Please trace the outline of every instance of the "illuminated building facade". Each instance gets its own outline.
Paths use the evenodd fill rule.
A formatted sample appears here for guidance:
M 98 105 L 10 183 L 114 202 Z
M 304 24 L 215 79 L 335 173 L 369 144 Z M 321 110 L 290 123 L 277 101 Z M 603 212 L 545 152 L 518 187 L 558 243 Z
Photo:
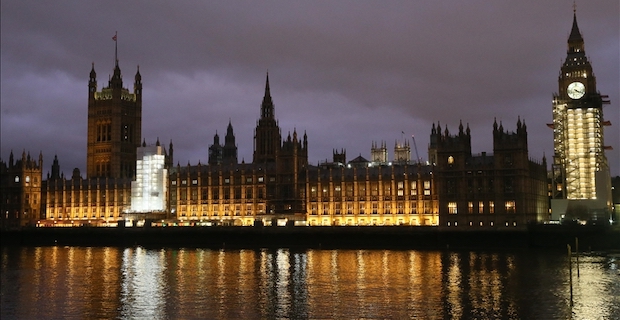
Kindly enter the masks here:
M 132 187 L 137 186 L 136 181 L 129 178 L 83 178 L 78 169 L 74 169 L 71 177 L 65 177 L 60 171 L 59 161 L 55 156 L 50 173 L 43 182 L 42 191 L 42 210 L 45 214 L 37 223 L 41 226 L 61 226 L 65 227 L 74 226 L 116 226 L 119 221 L 136 218 L 126 215 L 131 211 L 152 209 L 155 213 L 162 206 L 161 202 L 167 200 L 166 183 L 168 175 L 164 170 L 170 166 L 172 156 L 166 153 L 166 149 L 158 144 L 154 147 L 143 147 L 136 153 L 140 155 L 140 177 L 144 178 L 143 183 L 150 178 L 151 191 L 148 196 L 151 201 L 147 205 L 137 199 L 145 199 L 137 196 L 140 189 L 144 192 L 149 191 Z M 143 177 L 145 157 L 147 166 L 152 171 L 150 177 Z M 163 170 L 161 156 L 163 152 Z M 172 150 L 172 142 L 169 149 Z M 168 207 L 164 205 L 164 211 Z
M 457 134 L 451 135 L 446 125 L 443 132 L 440 124 L 432 126 L 429 151 L 436 155 L 435 175 L 437 186 L 437 195 L 439 199 L 439 220 L 441 229 L 465 229 L 469 230 L 514 228 L 523 229 L 529 224 L 541 223 L 547 220 L 548 205 L 546 159 L 540 164 L 529 159 L 528 154 L 526 125 L 518 119 L 516 132 L 505 131 L 502 124 L 493 123 L 493 154 L 482 153 L 478 155 L 471 155 L 471 136 L 469 126 L 465 129 L 461 123 Z
M 411 150 L 409 142 L 406 140 L 402 141 L 404 142 L 395 141 L 394 154 L 394 158 L 393 162 L 395 163 L 402 164 L 409 163 L 411 160 Z
M 21 159 L 15 160 L 11 151 L 8 164 L 0 160 L 0 211 L 1 215 L 0 220 L 2 229 L 12 229 L 29 226 L 34 226 L 41 217 L 42 211 L 42 168 L 43 162 L 41 153 L 37 161 L 24 151 L 22 155 Z
M 138 148 L 137 153 L 138 158 L 136 166 L 136 180 L 131 182 L 131 212 L 145 213 L 148 212 L 164 212 L 167 208 L 167 182 L 168 174 L 166 166 L 166 155 L 158 140 L 155 146 L 147 146 L 144 142 L 142 147 Z
M 435 187 L 435 177 L 433 173 L 433 167 L 429 166 L 402 164 L 377 164 L 359 159 L 343 165 L 336 161 L 318 166 L 309 167 L 308 172 L 306 201 L 307 205 L 307 223 L 311 226 L 332 226 L 401 225 L 439 225 L 439 203 Z
M 42 210 L 44 215 L 38 224 L 44 226 L 78 226 L 82 225 L 103 226 L 114 226 L 123 219 L 123 213 L 131 209 L 131 184 L 136 172 L 137 150 L 140 145 L 141 131 L 142 82 L 139 71 L 135 74 L 133 94 L 123 87 L 121 72 L 117 58 L 115 67 L 107 87 L 97 92 L 97 80 L 94 64 L 89 75 L 88 88 L 87 171 L 84 179 L 77 167 L 69 178 L 62 175 L 56 156 L 52 165 L 51 173 L 42 184 Z M 172 142 L 170 145 L 166 165 L 170 165 L 172 157 Z
M 552 212 L 554 221 L 564 218 L 584 220 L 608 218 L 611 211 L 611 183 L 609 169 L 605 154 L 604 137 L 604 126 L 612 123 L 603 119 L 603 104 L 609 104 L 608 97 L 599 93 L 596 88 L 596 79 L 584 50 L 584 41 L 579 30 L 575 13 L 568 43 L 567 57 L 561 68 L 558 80 L 559 92 L 553 96 L 553 123 L 548 125 L 553 128 L 554 140 L 554 154 L 552 168 L 553 180 L 552 193 Z
M 224 147 L 220 147 L 217 133 L 214 139 L 214 144 L 209 147 L 209 165 L 183 166 L 178 165 L 170 170 L 170 213 L 172 218 L 184 223 L 194 224 L 243 225 L 305 224 L 306 218 L 305 196 L 306 172 L 308 163 L 307 136 L 298 137 L 296 130 L 281 142 L 281 132 L 275 117 L 275 109 L 270 91 L 269 80 L 267 75 L 263 100 L 254 138 L 254 158 L 252 163 L 237 163 L 237 152 L 232 125 L 229 123 Z
M 93 226 L 116 226 L 117 222 L 122 219 L 122 213 L 130 207 L 131 195 L 131 179 L 91 178 L 83 179 L 77 167 L 70 178 L 63 175 L 50 175 L 44 183 L 42 192 L 44 196 L 43 209 L 45 213 L 45 218 L 37 223 L 41 226 L 54 226 L 63 227 L 88 225 Z M 55 158 L 52 172 L 59 162 Z
M 526 125 L 518 120 L 516 133 L 505 132 L 502 125 L 493 125 L 494 155 L 472 156 L 470 131 L 461 125 L 455 137 L 433 124 L 430 137 L 429 164 L 420 163 L 416 148 L 416 161 L 412 163 L 410 146 L 407 141 L 396 142 L 393 156 L 389 162 L 386 142 L 371 144 L 371 162 L 359 156 L 347 162 L 345 149 L 333 153 L 333 162 L 312 165 L 308 164 L 308 136 L 294 131 L 283 138 L 277 119 L 267 74 L 264 94 L 254 134 L 253 158 L 251 163 L 238 162 L 234 131 L 230 121 L 226 131 L 225 142 L 221 146 L 217 132 L 209 149 L 208 161 L 194 165 L 172 165 L 173 146 L 171 141 L 168 151 L 157 142 L 155 146 L 136 146 L 141 136 L 141 75 L 136 73 L 133 94 L 123 87 L 117 60 L 109 86 L 97 93 L 96 73 L 91 69 L 89 84 L 87 168 L 86 178 L 82 178 L 77 168 L 69 179 L 60 173 L 58 159 L 54 159 L 51 172 L 46 181 L 40 179 L 42 156 L 36 169 L 39 173 L 39 196 L 30 196 L 31 204 L 39 204 L 40 211 L 28 210 L 31 225 L 43 212 L 43 219 L 35 222 L 42 226 L 114 226 L 121 222 L 136 220 L 186 225 L 236 225 L 389 226 L 394 225 L 439 226 L 452 229 L 524 227 L 531 222 L 540 222 L 546 218 L 547 202 L 545 161 L 540 165 L 528 159 Z M 11 182 L 3 174 L 3 188 Z M 20 210 L 27 207 L 27 203 L 19 202 Z

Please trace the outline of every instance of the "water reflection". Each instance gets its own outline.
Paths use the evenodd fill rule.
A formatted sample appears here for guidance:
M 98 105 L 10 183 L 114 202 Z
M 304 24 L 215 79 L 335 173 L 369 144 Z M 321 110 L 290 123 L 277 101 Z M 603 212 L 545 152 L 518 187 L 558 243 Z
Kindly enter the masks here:
M 494 253 L 490 252 L 360 250 L 243 250 L 235 251 L 195 249 L 97 248 L 69 247 L 2 247 L 1 292 L 2 318 L 211 318 L 218 319 L 257 318 L 396 318 L 453 319 L 472 318 L 484 319 L 559 318 L 620 318 L 620 276 L 616 258 L 597 256 L 580 257 L 580 278 L 574 277 L 574 296 L 571 308 L 566 256 L 541 252 Z

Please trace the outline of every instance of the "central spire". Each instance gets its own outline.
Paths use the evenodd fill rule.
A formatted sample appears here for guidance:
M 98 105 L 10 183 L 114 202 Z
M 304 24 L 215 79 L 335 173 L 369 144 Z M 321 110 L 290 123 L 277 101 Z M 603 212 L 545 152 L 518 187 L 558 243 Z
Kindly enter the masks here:
M 279 127 L 275 117 L 274 106 L 270 92 L 269 79 L 269 75 L 267 72 L 265 88 L 265 92 L 261 106 L 261 114 L 260 118 L 257 122 L 254 139 L 254 152 L 253 161 L 254 163 L 275 162 L 276 158 L 281 146 L 281 136 Z
M 266 79 L 265 92 L 263 100 L 261 107 L 261 118 L 269 118 L 273 119 L 275 117 L 274 112 L 274 106 L 271 95 L 270 96 L 269 75 L 267 71 Z

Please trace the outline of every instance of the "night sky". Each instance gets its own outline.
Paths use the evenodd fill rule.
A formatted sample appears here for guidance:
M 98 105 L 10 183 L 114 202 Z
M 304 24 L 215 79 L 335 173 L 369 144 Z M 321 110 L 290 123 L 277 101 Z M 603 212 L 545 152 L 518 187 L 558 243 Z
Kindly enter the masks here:
M 509 131 L 515 131 L 518 116 L 527 123 L 530 157 L 540 162 L 545 154 L 550 164 L 553 153 L 553 133 L 545 124 L 552 122 L 552 96 L 558 89 L 558 74 L 565 58 L 573 17 L 573 0 L 469 1 L 131 1 L 41 1 L 1 0 L 1 153 L 6 162 L 11 149 L 18 157 L 24 149 L 35 156 L 43 152 L 45 175 L 49 171 L 55 153 L 63 170 L 67 176 L 75 166 L 85 173 L 86 151 L 88 75 L 94 62 L 99 90 L 106 85 L 114 67 L 115 42 L 111 39 L 118 31 L 118 58 L 125 86 L 133 92 L 133 80 L 138 64 L 144 85 L 142 135 L 149 144 L 159 138 L 163 143 L 174 142 L 176 164 L 206 163 L 216 130 L 223 141 L 229 119 L 234 128 L 240 161 L 252 162 L 253 132 L 259 115 L 267 71 L 282 137 L 295 130 L 308 135 L 310 164 L 332 158 L 332 149 L 346 149 L 348 161 L 361 154 L 369 160 L 372 141 L 387 141 L 390 160 L 396 140 L 415 138 L 420 157 L 426 161 L 431 126 L 438 121 L 455 134 L 461 121 L 471 127 L 473 153 L 492 152 L 492 126 L 495 118 Z M 605 144 L 615 148 L 607 153 L 612 175 L 620 175 L 620 30 L 620 6 L 617 0 L 577 1 L 577 20 L 585 42 L 585 49 L 597 78 L 598 90 L 612 101 L 603 114 L 614 125 L 605 129 Z

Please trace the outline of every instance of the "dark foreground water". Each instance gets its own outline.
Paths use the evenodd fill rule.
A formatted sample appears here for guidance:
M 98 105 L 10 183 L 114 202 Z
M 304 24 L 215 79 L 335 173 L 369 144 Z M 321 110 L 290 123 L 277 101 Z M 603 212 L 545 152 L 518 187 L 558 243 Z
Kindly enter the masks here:
M 31 319 L 60 318 L 87 319 L 239 319 L 316 318 L 341 319 L 375 318 L 386 319 L 620 319 L 620 259 L 610 255 L 580 256 L 580 277 L 573 273 L 573 305 L 570 300 L 569 274 L 566 254 L 537 251 L 489 252 L 442 251 L 350 250 L 251 250 L 159 249 L 103 247 L 1 247 L 1 319 Z

